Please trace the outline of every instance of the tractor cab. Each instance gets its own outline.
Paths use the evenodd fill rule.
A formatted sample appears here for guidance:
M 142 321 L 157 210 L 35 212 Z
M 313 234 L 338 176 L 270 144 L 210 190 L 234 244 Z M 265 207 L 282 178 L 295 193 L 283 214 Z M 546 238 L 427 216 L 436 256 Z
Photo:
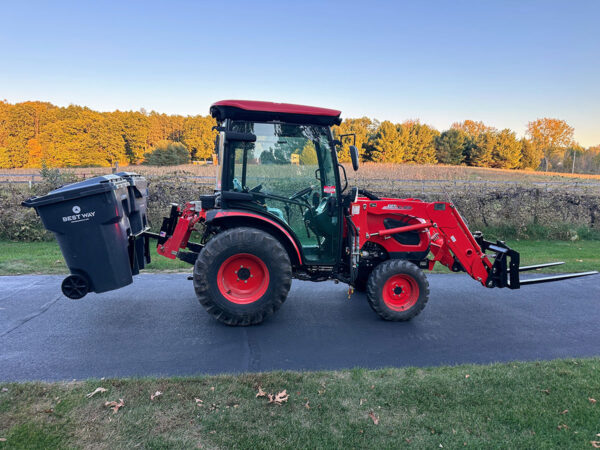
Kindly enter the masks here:
M 330 127 L 340 123 L 340 111 L 296 105 L 249 101 L 221 101 L 212 105 L 211 113 L 217 120 L 219 133 L 217 140 L 219 168 L 217 178 L 217 189 L 220 193 L 220 208 L 227 210 L 245 210 L 273 221 L 290 233 L 301 248 L 302 257 L 308 265 L 334 265 L 339 257 L 343 219 L 341 215 L 340 200 L 342 186 L 336 153 L 336 145 Z

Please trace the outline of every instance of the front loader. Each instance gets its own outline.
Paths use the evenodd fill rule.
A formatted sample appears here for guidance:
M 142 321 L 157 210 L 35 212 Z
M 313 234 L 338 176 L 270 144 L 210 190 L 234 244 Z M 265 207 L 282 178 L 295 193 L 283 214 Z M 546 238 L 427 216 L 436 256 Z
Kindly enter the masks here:
M 205 195 L 182 206 L 173 204 L 169 216 L 164 219 L 159 233 L 151 233 L 147 227 L 135 233 L 128 231 L 125 210 L 119 234 L 128 237 L 131 268 L 149 261 L 149 241 L 157 240 L 157 253 L 171 259 L 180 259 L 193 265 L 193 285 L 200 303 L 218 320 L 229 325 L 256 325 L 279 309 L 287 297 L 292 278 L 311 281 L 337 280 L 346 283 L 353 289 L 364 292 L 371 307 L 383 320 L 406 321 L 420 313 L 428 301 L 429 287 L 424 271 L 431 270 L 437 262 L 456 272 L 465 272 L 484 287 L 517 289 L 524 285 L 597 274 L 589 272 L 522 280 L 520 272 L 562 263 L 521 266 L 519 254 L 501 241 L 488 242 L 480 232 L 471 233 L 454 205 L 449 202 L 426 202 L 413 198 L 405 199 L 381 198 L 365 190 L 349 187 L 344 166 L 337 162 L 342 143 L 333 136 L 331 126 L 341 124 L 340 111 L 297 105 L 250 101 L 225 100 L 213 104 L 209 110 L 217 122 L 218 171 L 214 195 Z M 91 280 L 98 274 L 70 265 L 78 290 L 62 290 L 68 296 L 80 298 L 82 291 L 95 290 Z M 358 170 L 358 152 L 355 146 L 349 146 L 353 169 Z M 27 206 L 34 206 L 41 199 L 29 199 Z M 65 211 L 73 205 L 65 201 Z M 67 261 L 74 259 L 65 254 Z

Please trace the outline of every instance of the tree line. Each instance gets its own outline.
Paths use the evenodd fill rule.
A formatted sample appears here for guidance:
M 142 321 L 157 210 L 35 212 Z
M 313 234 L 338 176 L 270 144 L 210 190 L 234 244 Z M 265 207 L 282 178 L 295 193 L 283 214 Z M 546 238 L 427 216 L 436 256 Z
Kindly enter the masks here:
M 0 168 L 104 166 L 146 163 L 163 164 L 210 158 L 214 150 L 214 120 L 209 116 L 189 116 L 161 114 L 154 111 L 127 111 L 99 112 L 80 106 L 59 107 L 46 102 L 25 102 L 13 104 L 0 100 Z M 584 149 L 574 141 L 572 127 L 562 120 L 545 118 L 529 122 L 526 138 L 519 138 L 509 129 L 498 130 L 481 122 L 469 120 L 455 123 L 448 130 L 440 131 L 417 120 L 406 121 L 402 123 L 382 122 L 364 117 L 355 119 L 345 119 L 341 125 L 334 127 L 334 135 L 354 134 L 356 138 L 342 138 L 344 147 L 339 160 L 349 161 L 348 145 L 353 144 L 357 146 L 364 161 L 396 163 L 433 164 L 437 163 L 511 169 L 536 169 L 600 173 L 600 146 Z
M 0 168 L 37 167 L 43 166 L 54 167 L 110 166 L 116 164 L 137 164 L 166 148 L 184 149 L 188 159 L 210 158 L 214 149 L 214 120 L 209 116 L 189 116 L 160 114 L 156 112 L 131 111 L 98 112 L 88 108 L 74 105 L 60 107 L 44 102 L 26 102 L 14 104 L 0 101 Z
M 406 121 L 398 124 L 387 121 L 380 122 L 364 117 L 357 119 L 347 119 L 335 129 L 337 135 L 356 134 L 356 145 L 361 153 L 363 160 L 388 163 L 443 164 L 512 169 L 537 169 L 567 172 L 574 171 L 581 173 L 600 173 L 600 146 L 585 149 L 576 143 L 573 138 L 574 129 L 562 120 L 547 118 L 538 119 L 527 124 L 527 137 L 518 139 L 515 132 L 508 129 L 498 130 L 479 121 L 467 120 L 455 123 L 447 130 L 441 132 L 430 126 L 415 120 Z M 348 146 L 353 143 L 347 137 L 344 141 L 344 151 L 340 157 L 344 161 L 349 161 Z

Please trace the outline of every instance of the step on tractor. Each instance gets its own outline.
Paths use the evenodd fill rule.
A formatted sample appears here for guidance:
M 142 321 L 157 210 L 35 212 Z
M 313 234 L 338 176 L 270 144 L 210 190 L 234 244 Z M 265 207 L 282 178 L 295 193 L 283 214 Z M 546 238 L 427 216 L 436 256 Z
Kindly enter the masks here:
M 371 308 L 384 320 L 408 321 L 423 311 L 429 297 L 429 285 L 424 272 L 439 263 L 456 272 L 465 272 L 484 287 L 518 289 L 523 286 L 594 274 L 589 272 L 521 280 L 519 273 L 562 263 L 521 266 L 519 253 L 500 241 L 487 241 L 480 232 L 470 233 L 465 221 L 451 202 L 425 202 L 413 197 L 403 199 L 380 197 L 364 189 L 349 186 L 345 166 L 338 163 L 338 153 L 355 140 L 353 135 L 334 136 L 330 127 L 341 124 L 340 111 L 309 106 L 252 101 L 225 100 L 212 104 L 210 112 L 217 122 L 216 131 L 217 175 L 214 193 L 182 205 L 173 204 L 158 233 L 149 232 L 145 215 L 146 186 L 142 177 L 129 173 L 112 175 L 127 181 L 122 188 L 119 180 L 107 176 L 95 184 L 118 193 L 114 210 L 102 224 L 102 242 L 111 252 L 106 258 L 84 263 L 76 255 L 91 229 L 78 235 L 74 227 L 94 219 L 84 220 L 81 188 L 75 197 L 66 195 L 64 187 L 57 203 L 41 197 L 29 199 L 23 204 L 36 208 L 47 228 L 55 232 L 72 274 L 63 281 L 63 291 L 68 297 L 79 298 L 89 291 L 101 292 L 123 286 L 150 260 L 149 241 L 157 240 L 157 253 L 171 259 L 179 259 L 193 265 L 193 285 L 199 301 L 214 318 L 228 325 L 241 326 L 258 324 L 281 307 L 289 292 L 292 278 L 309 281 L 335 280 L 349 285 L 349 289 L 364 292 Z M 349 152 L 353 170 L 359 169 L 359 154 L 355 145 L 349 145 Z M 44 201 L 60 206 L 43 215 Z M 114 253 L 124 262 L 115 270 Z M 85 209 L 100 208 L 98 201 Z M 60 228 L 53 225 L 54 216 L 61 224 Z M 104 250 L 95 248 L 97 256 Z

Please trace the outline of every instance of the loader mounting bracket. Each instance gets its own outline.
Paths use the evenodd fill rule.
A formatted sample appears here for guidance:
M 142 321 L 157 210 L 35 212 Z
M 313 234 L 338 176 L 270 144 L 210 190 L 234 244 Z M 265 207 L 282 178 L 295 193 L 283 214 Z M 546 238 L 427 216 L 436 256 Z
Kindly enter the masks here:
M 519 274 L 520 258 L 520 254 L 506 245 L 504 241 L 499 240 L 494 243 L 484 239 L 481 233 L 476 232 L 474 236 L 481 249 L 485 252 L 488 250 L 495 252 L 495 257 L 494 262 L 490 270 L 486 285 L 488 287 L 498 287 L 500 288 L 507 287 L 511 289 L 518 289 L 520 286 Z

